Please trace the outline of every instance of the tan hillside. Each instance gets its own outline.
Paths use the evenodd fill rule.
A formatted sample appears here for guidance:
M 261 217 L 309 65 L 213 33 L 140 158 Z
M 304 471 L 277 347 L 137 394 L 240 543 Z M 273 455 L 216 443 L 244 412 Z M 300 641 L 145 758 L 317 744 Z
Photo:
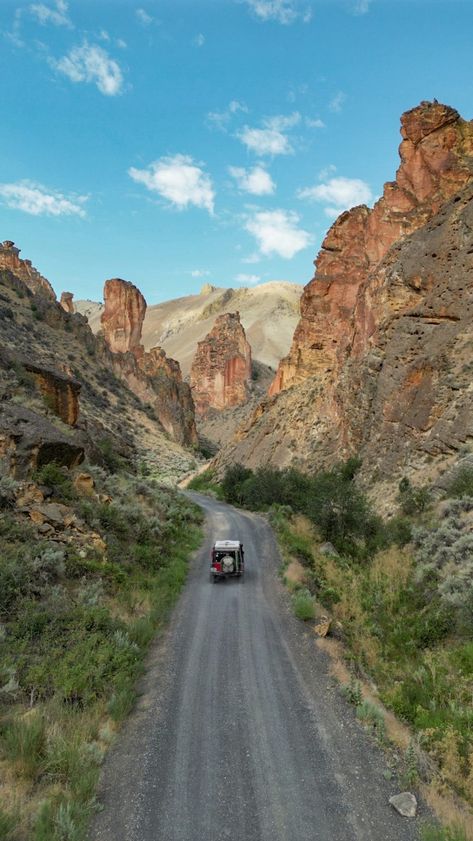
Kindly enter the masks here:
M 252 349 L 253 359 L 276 369 L 280 359 L 289 351 L 293 334 L 299 318 L 299 302 L 303 286 L 285 281 L 272 281 L 252 288 L 231 289 L 215 288 L 207 284 L 202 289 L 201 293 L 172 300 L 148 307 L 145 318 L 141 340 L 146 351 L 157 345 L 162 347 L 168 355 L 178 360 L 184 376 L 188 375 L 198 343 L 210 332 L 218 316 L 228 312 L 239 311 L 241 321 Z M 103 305 L 87 300 L 74 301 L 75 311 L 87 316 L 92 330 L 96 333 L 100 328 L 100 319 Z

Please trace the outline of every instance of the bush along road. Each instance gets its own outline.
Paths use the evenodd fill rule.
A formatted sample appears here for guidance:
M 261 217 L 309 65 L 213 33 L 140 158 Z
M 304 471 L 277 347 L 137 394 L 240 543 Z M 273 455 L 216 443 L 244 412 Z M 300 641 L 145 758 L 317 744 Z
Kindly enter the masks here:
M 197 494 L 189 495 L 204 508 L 207 517 L 206 540 L 194 559 L 186 586 L 167 633 L 153 653 L 137 707 L 124 733 L 105 763 L 100 796 L 103 807 L 90 832 L 91 841 L 250 841 L 381 841 L 409 841 L 418 837 L 418 821 L 401 817 L 388 802 L 399 790 L 395 782 L 387 779 L 384 755 L 360 726 L 351 707 L 345 703 L 328 672 L 328 661 L 315 645 L 313 634 L 293 615 L 287 594 L 276 574 L 281 562 L 271 527 L 263 518 Z M 212 585 L 209 579 L 210 548 L 215 539 L 242 539 L 247 560 L 245 577 Z

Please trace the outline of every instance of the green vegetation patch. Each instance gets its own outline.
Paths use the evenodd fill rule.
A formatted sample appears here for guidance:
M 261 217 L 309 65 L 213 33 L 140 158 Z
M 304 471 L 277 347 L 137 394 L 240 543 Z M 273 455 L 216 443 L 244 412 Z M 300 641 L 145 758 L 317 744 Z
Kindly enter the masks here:
M 11 502 L 13 490 L 6 479 L 2 480 L 3 504 L 0 508 L 0 629 L 2 648 L 0 667 L 0 758 L 12 781 L 0 793 L 0 837 L 17 841 L 82 841 L 96 805 L 95 792 L 101 761 L 118 725 L 132 708 L 147 646 L 168 618 L 186 578 L 189 553 L 200 543 L 202 512 L 181 495 L 150 480 L 124 472 L 111 472 L 111 458 L 105 468 L 87 467 L 96 482 L 93 496 L 79 496 L 69 472 L 53 463 L 40 469 L 34 480 L 48 492 L 50 501 L 68 505 L 76 516 L 80 534 L 95 533 L 106 547 L 105 551 L 91 543 L 61 541 L 41 537 L 25 517 L 17 514 Z M 29 792 L 24 801 L 17 791 Z

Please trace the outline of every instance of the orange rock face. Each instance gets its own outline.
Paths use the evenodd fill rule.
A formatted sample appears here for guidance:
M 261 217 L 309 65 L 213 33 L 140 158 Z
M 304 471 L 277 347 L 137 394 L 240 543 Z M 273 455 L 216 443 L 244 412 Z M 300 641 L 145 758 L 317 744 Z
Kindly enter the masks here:
M 76 379 L 50 367 L 33 363 L 25 360 L 24 365 L 26 369 L 33 374 L 37 386 L 43 395 L 48 405 L 61 420 L 72 427 L 77 423 L 79 415 L 79 396 L 81 385 Z
M 75 313 L 74 312 L 73 293 L 65 291 L 61 293 L 60 304 L 65 311 L 71 314 Z
M 145 299 L 138 288 L 129 282 L 119 279 L 107 280 L 104 289 L 105 306 L 101 319 L 105 342 L 113 354 L 112 363 L 118 376 L 125 380 L 131 390 L 145 403 L 151 405 L 159 422 L 174 440 L 185 445 L 198 443 L 194 406 L 189 385 L 183 382 L 179 363 L 175 360 L 168 358 L 162 348 L 156 347 L 145 353 L 141 342 L 142 328 L 147 306 Z
M 203 341 L 199 342 L 196 354 L 192 365 L 190 377 L 192 391 L 197 413 L 204 416 L 211 408 L 219 410 L 232 406 L 237 406 L 247 401 L 251 379 L 251 348 L 246 338 L 244 329 L 240 322 L 240 314 L 236 312 L 219 316 L 213 328 Z
M 0 270 L 5 269 L 10 271 L 27 285 L 30 290 L 35 294 L 39 293 L 45 295 L 52 300 L 56 300 L 56 295 L 49 281 L 45 278 L 32 266 L 31 261 L 21 259 L 19 255 L 20 251 L 11 240 L 6 240 L 0 246 Z
M 117 278 L 105 281 L 104 292 L 104 308 L 101 318 L 102 327 L 106 341 L 111 351 L 124 353 L 131 351 L 137 357 L 141 356 L 143 352 L 141 341 L 142 326 L 146 310 L 146 301 L 138 288 L 128 281 Z
M 353 316 L 359 290 L 393 244 L 425 225 L 445 202 L 473 180 L 473 123 L 464 121 L 454 109 L 436 102 L 424 102 L 401 117 L 400 165 L 395 181 L 385 184 L 383 196 L 371 210 L 362 205 L 342 214 L 328 232 L 315 263 L 315 276 L 305 288 L 301 302 L 301 319 L 296 329 L 290 353 L 282 360 L 270 390 L 271 396 L 315 374 L 331 380 L 339 372 L 351 350 L 358 327 Z M 375 328 L 373 315 L 368 305 L 363 312 L 364 329 L 363 336 L 357 335 L 357 347 L 360 351 Z

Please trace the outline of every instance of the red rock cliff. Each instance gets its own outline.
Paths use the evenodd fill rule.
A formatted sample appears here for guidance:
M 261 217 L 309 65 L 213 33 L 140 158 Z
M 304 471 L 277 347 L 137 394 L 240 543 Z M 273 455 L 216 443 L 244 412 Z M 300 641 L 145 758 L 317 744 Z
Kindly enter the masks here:
M 160 423 L 173 439 L 184 445 L 196 444 L 198 440 L 195 424 L 194 406 L 189 385 L 183 382 L 179 363 L 167 357 L 162 348 L 154 348 L 146 354 L 141 343 L 142 328 L 147 306 L 145 299 L 139 289 L 129 282 L 119 279 L 107 280 L 104 289 L 105 306 L 101 318 L 103 333 L 106 344 L 113 355 L 112 363 L 118 375 L 127 382 L 128 386 L 143 402 L 151 405 Z
M 224 314 L 218 317 L 213 328 L 203 341 L 199 342 L 190 373 L 191 386 L 197 413 L 204 416 L 211 407 L 218 410 L 244 403 L 248 398 L 251 379 L 251 349 L 240 321 L 240 316 L 237 312 Z
M 128 281 L 117 278 L 105 281 L 104 292 L 104 309 L 101 316 L 102 327 L 106 341 L 111 351 L 125 353 L 129 351 L 133 352 L 135 356 L 140 356 L 143 351 L 141 340 L 142 326 L 147 307 L 145 299 L 138 288 Z
M 0 244 L 0 270 L 5 269 L 10 271 L 16 276 L 20 278 L 33 293 L 39 293 L 44 295 L 53 300 L 56 300 L 56 295 L 49 281 L 40 274 L 32 265 L 30 260 L 24 260 L 19 257 L 20 251 L 15 245 L 13 241 L 7 240 Z
M 315 263 L 315 276 L 305 288 L 301 301 L 301 318 L 295 332 L 290 353 L 282 360 L 270 391 L 271 396 L 315 374 L 333 380 L 351 349 L 355 328 L 353 315 L 358 293 L 364 282 L 392 245 L 426 224 L 447 200 L 473 180 L 473 123 L 464 121 L 454 109 L 435 102 L 424 102 L 401 117 L 402 142 L 399 150 L 401 161 L 395 181 L 385 184 L 383 196 L 371 210 L 364 206 L 356 207 L 340 216 L 328 232 Z M 367 322 L 365 332 L 375 328 Z M 366 312 L 363 317 L 369 322 L 370 315 Z

